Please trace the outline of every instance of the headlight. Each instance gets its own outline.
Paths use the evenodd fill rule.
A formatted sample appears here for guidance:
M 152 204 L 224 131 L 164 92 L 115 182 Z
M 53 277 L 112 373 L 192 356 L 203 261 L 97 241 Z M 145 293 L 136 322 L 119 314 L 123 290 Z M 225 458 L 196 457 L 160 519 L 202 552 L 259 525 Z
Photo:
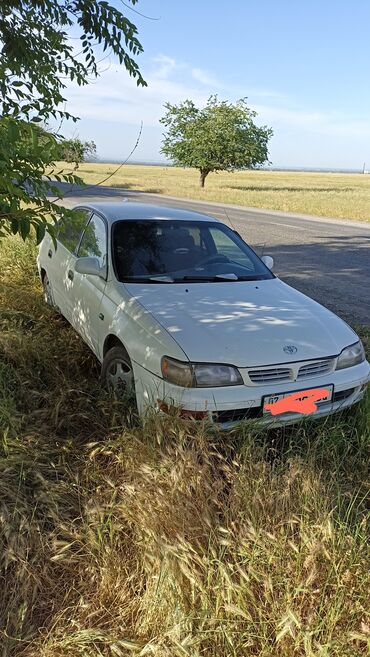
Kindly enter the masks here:
M 165 356 L 161 361 L 161 367 L 163 378 L 168 381 L 182 387 L 194 387 L 194 377 L 191 365 Z
M 212 387 L 236 385 L 243 385 L 243 380 L 237 368 L 228 365 L 208 364 L 194 364 L 193 367 L 197 387 Z
M 359 364 L 365 360 L 365 352 L 361 340 L 353 344 L 342 350 L 338 358 L 336 369 L 338 370 L 350 367 Z
M 164 356 L 161 362 L 162 375 L 164 379 L 176 385 L 184 387 L 217 387 L 243 384 L 243 380 L 237 368 L 228 365 L 195 363 L 186 363 Z

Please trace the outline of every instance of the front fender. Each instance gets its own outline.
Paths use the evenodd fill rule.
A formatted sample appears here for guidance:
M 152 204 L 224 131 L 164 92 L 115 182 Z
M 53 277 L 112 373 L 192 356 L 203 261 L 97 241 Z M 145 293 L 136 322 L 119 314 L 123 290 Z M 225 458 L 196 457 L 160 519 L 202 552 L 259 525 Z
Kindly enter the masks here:
M 103 356 L 103 346 L 107 335 L 114 335 L 122 342 L 132 360 L 154 374 L 161 377 L 161 359 L 164 354 L 183 361 L 189 360 L 185 353 L 177 342 L 168 332 L 136 298 L 131 296 L 123 284 L 109 286 L 103 299 L 102 304 L 102 312 L 109 320 L 105 335 L 102 339 L 100 350 Z

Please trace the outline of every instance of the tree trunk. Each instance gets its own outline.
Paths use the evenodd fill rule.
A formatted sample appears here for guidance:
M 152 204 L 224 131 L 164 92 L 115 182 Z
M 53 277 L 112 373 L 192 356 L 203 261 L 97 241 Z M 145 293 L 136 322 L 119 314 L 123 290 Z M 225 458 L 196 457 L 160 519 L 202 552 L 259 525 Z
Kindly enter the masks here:
M 201 188 L 204 188 L 205 184 L 205 179 L 209 172 L 210 171 L 202 169 L 200 170 L 200 174 L 199 183 Z

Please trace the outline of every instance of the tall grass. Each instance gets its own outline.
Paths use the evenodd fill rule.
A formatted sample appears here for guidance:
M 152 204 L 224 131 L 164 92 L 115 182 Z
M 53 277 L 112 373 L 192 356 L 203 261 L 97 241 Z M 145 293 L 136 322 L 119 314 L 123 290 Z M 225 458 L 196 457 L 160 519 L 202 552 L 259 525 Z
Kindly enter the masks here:
M 138 655 L 208 657 L 355 657 L 368 654 L 370 643 L 368 600 L 370 583 L 367 499 L 370 402 L 367 398 L 355 414 L 268 434 L 250 425 L 225 433 L 210 432 L 203 424 L 151 417 L 144 423 L 127 421 L 124 406 L 108 398 L 99 390 L 97 365 L 85 346 L 66 323 L 44 307 L 34 268 L 34 247 L 12 238 L 1 243 L 0 425 L 2 440 L 0 450 L 0 656 L 7 657 L 85 657 Z

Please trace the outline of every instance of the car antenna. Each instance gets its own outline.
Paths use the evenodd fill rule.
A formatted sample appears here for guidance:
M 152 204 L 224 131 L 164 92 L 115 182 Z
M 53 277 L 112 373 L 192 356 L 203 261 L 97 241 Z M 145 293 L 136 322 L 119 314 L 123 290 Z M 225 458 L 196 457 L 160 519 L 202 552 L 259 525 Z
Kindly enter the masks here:
M 237 232 L 227 212 L 226 208 L 223 208 L 223 210 L 232 228 L 235 232 Z M 263 255 L 266 244 L 266 242 L 265 242 L 262 247 L 262 252 L 260 258 Z
M 223 209 L 224 213 L 226 216 L 233 230 L 236 231 L 236 230 L 228 214 L 226 209 L 224 207 Z

